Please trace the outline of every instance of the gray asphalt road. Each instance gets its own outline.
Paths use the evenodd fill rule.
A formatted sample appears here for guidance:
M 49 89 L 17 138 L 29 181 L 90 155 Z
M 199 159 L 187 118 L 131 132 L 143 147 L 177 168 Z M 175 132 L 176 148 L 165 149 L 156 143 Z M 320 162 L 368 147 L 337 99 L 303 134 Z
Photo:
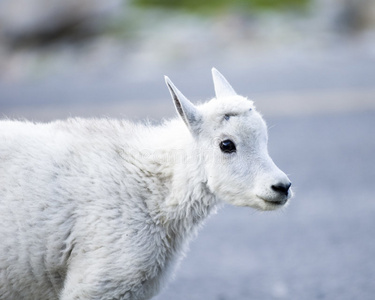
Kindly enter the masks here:
M 197 299 L 218 300 L 319 299 L 338 299 L 342 300 L 359 299 L 366 300 L 374 299 L 375 289 L 375 208 L 374 186 L 375 174 L 375 112 L 354 113 L 356 114 L 324 115 L 270 119 L 270 153 L 278 165 L 290 175 L 297 195 L 284 211 L 260 213 L 244 208 L 225 207 L 209 220 L 195 241 L 177 273 L 175 280 L 155 299 L 193 300 Z
M 54 110 L 46 112 L 42 119 L 68 116 L 72 113 L 81 115 L 92 115 L 96 107 L 101 106 L 96 114 L 120 115 L 117 108 L 109 112 L 108 107 L 113 106 L 140 104 L 144 111 L 137 111 L 136 115 L 142 118 L 154 110 L 157 105 L 164 108 L 152 116 L 157 117 L 165 116 L 165 109 L 170 108 L 169 94 L 164 84 L 163 76 L 168 75 L 176 85 L 190 100 L 205 100 L 214 96 L 210 69 L 215 66 L 228 78 L 237 92 L 256 100 L 271 94 L 277 97 L 286 92 L 293 95 L 309 95 L 318 91 L 343 91 L 343 96 L 349 91 L 368 91 L 374 94 L 375 84 L 375 52 L 364 47 L 355 47 L 338 43 L 334 49 L 297 51 L 292 49 L 282 49 L 235 57 L 226 58 L 214 53 L 209 57 L 202 57 L 200 61 L 189 60 L 166 64 L 151 70 L 146 64 L 140 65 L 118 66 L 120 58 L 113 58 L 113 65 L 109 64 L 108 69 L 97 67 L 93 61 L 93 72 L 84 65 L 77 70 L 74 65 L 82 66 L 80 60 L 75 61 L 58 72 L 51 72 L 44 76 L 28 78 L 19 82 L 6 81 L 2 82 L 0 76 L 0 113 L 9 116 L 41 119 L 41 111 Z M 134 115 L 135 110 L 131 106 L 128 111 L 124 110 L 120 113 L 128 117 Z M 302 96 L 299 102 L 307 102 L 312 99 L 306 99 Z M 274 100 L 274 104 L 279 105 L 280 101 Z M 358 100 L 353 98 L 353 103 Z

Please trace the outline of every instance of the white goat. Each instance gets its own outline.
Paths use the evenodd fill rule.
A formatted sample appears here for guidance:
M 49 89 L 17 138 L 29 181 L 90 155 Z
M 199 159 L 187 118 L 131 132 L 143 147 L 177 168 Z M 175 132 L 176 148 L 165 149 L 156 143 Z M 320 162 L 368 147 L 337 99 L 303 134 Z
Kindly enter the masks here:
M 185 98 L 166 76 L 166 82 L 181 120 L 176 119 L 155 127 L 108 119 L 73 119 L 45 124 L 4 120 L 0 122 L 0 300 L 36 299 L 84 300 L 149 299 L 155 295 L 176 264 L 189 239 L 203 221 L 220 202 L 266 210 L 272 210 L 283 206 L 291 196 L 290 182 L 286 175 L 277 168 L 267 153 L 267 132 L 265 123 L 251 101 L 237 95 L 229 84 L 217 70 L 213 69 L 216 98 L 200 106 L 195 106 Z

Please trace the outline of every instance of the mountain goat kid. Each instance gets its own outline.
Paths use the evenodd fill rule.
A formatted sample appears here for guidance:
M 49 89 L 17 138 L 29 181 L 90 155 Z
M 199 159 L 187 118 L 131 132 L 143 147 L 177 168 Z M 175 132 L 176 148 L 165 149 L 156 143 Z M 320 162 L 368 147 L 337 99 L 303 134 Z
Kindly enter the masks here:
M 72 119 L 43 124 L 5 120 L 0 122 L 0 300 L 26 299 L 45 300 L 146 300 L 155 295 L 173 270 L 187 243 L 207 216 L 221 203 L 252 207 L 261 210 L 273 210 L 283 206 L 292 195 L 289 178 L 275 166 L 267 151 L 267 131 L 265 123 L 251 101 L 237 94 L 218 70 L 212 69 L 216 98 L 196 107 L 166 78 L 166 82 L 180 118 L 166 122 L 158 126 L 151 126 L 110 119 Z

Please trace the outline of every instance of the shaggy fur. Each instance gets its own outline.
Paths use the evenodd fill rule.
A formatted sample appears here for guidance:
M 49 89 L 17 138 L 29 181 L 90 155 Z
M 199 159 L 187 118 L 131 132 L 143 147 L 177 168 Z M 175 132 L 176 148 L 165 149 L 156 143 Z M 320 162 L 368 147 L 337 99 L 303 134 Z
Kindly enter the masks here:
M 159 291 L 181 256 L 187 243 L 202 222 L 217 206 L 220 201 L 266 210 L 278 208 L 290 198 L 291 191 L 284 195 L 270 188 L 275 183 L 289 181 L 268 156 L 266 146 L 267 141 L 265 124 L 250 100 L 236 95 L 220 73 L 213 69 L 217 98 L 200 106 L 194 106 L 166 79 L 180 118 L 155 127 L 110 119 L 73 119 L 45 124 L 5 120 L 0 123 L 0 299 L 71 300 L 75 299 L 108 300 L 122 299 L 137 300 L 149 299 Z M 221 153 L 218 142 L 228 138 L 234 139 L 238 153 Z

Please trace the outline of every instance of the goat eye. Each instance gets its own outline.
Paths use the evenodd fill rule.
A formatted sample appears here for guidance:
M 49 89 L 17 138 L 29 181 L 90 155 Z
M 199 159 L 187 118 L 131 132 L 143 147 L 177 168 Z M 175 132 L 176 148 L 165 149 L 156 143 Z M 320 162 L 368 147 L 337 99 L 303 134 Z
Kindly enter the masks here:
M 231 153 L 236 152 L 236 147 L 234 143 L 230 140 L 225 140 L 220 143 L 220 148 L 222 152 L 227 153 Z
M 229 120 L 230 118 L 231 117 L 227 114 L 225 114 L 224 117 L 225 120 Z

